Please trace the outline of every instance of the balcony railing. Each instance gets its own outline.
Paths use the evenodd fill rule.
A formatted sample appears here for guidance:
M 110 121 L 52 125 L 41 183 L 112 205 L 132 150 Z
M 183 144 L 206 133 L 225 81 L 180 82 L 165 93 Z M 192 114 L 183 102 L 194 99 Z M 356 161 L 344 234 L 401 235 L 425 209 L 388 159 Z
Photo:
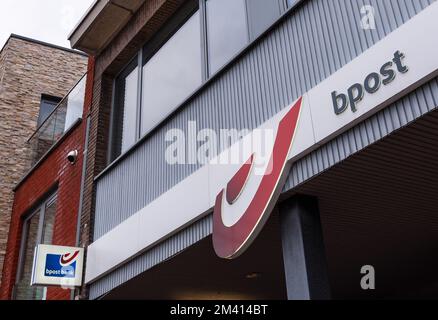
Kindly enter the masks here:
M 31 163 L 33 167 L 47 152 L 71 127 L 82 116 L 85 95 L 86 73 L 62 100 L 48 117 L 39 127 L 29 139 L 28 142 L 31 154 Z

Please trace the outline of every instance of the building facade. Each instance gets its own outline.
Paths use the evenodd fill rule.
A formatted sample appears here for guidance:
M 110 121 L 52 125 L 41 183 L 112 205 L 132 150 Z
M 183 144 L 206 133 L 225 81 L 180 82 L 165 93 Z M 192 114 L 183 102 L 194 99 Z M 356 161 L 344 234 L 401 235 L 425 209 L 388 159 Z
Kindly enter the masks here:
M 48 149 L 40 145 L 40 155 L 35 154 L 31 144 L 27 141 L 62 99 L 86 71 L 87 65 L 87 57 L 81 53 L 16 35 L 11 35 L 0 53 L 0 178 L 0 270 L 3 269 L 14 196 L 13 189 L 26 173 L 35 163 L 35 157 L 41 156 Z M 41 139 L 40 144 L 44 144 Z
M 230 298 L 253 299 L 295 299 L 436 297 L 438 282 L 434 270 L 438 263 L 433 253 L 438 234 L 438 222 L 435 217 L 437 177 L 437 120 L 438 94 L 436 45 L 419 36 L 424 33 L 437 31 L 438 4 L 432 0 L 350 1 L 346 0 L 258 1 L 233 0 L 181 1 L 176 0 L 138 1 L 96 1 L 71 35 L 72 46 L 96 57 L 81 225 L 81 245 L 88 249 L 82 298 L 99 299 L 149 298 L 188 299 Z M 253 150 L 234 163 L 220 163 L 219 158 L 231 156 L 239 145 L 248 146 L 258 130 L 270 129 L 275 138 L 270 148 L 271 172 L 257 176 L 253 162 L 258 153 Z M 222 130 L 228 134 L 221 140 Z

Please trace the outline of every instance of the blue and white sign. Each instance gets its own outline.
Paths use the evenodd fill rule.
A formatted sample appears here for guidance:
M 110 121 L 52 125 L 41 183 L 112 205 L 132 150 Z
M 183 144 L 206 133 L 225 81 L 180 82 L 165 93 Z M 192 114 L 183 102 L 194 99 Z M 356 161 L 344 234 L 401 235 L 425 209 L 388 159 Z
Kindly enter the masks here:
M 82 282 L 82 272 L 84 251 L 83 248 L 68 247 L 48 245 L 38 245 L 35 250 L 31 282 L 31 286 L 59 286 L 67 288 L 80 286 Z

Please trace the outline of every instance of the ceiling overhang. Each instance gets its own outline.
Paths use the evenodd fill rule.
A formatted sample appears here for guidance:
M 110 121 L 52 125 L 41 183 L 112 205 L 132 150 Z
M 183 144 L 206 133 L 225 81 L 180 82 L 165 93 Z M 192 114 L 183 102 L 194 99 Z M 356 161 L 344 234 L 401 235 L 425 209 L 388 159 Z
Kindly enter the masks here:
M 96 0 L 88 10 L 74 29 L 69 36 L 69 40 L 72 48 L 80 50 L 92 55 L 98 55 L 111 41 L 126 24 L 146 0 Z

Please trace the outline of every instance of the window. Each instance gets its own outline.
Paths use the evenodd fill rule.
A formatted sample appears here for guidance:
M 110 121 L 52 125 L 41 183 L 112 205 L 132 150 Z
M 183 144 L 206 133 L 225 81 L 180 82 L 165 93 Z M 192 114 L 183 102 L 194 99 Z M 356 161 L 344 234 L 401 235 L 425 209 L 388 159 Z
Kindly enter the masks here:
M 249 42 L 249 35 L 247 26 L 246 15 L 245 0 L 207 0 L 207 29 L 209 70 L 211 75 L 215 73 L 236 54 Z
M 281 15 L 282 6 L 281 1 L 275 0 L 247 0 L 248 17 L 248 21 L 250 33 L 251 40 L 255 39 L 271 26 Z
M 137 116 L 138 82 L 138 70 L 137 61 L 135 60 L 123 71 L 116 81 L 116 90 L 113 111 L 114 109 L 113 122 L 113 132 L 114 136 L 112 150 L 113 155 L 111 156 L 114 158 L 123 153 L 137 141 Z
M 58 97 L 55 97 L 46 95 L 42 95 L 40 106 L 39 116 L 38 118 L 37 127 L 40 127 L 43 123 L 48 117 L 55 109 L 56 107 L 62 99 Z
M 24 220 L 20 256 L 19 266 L 17 274 L 17 280 L 15 286 L 15 290 L 14 298 L 18 300 L 44 300 L 46 291 L 44 287 L 32 287 L 30 286 L 33 263 L 34 251 L 35 247 L 39 244 L 51 244 L 53 235 L 56 207 L 56 195 L 51 197 L 29 216 Z
M 85 91 L 87 77 L 83 76 L 82 78 L 68 94 L 64 99 L 63 103 L 66 109 L 64 123 L 65 121 L 63 132 L 66 132 L 78 119 L 82 118 L 82 114 L 84 105 Z
M 156 127 L 199 87 L 224 66 L 247 45 L 263 33 L 280 15 L 286 8 L 287 0 L 187 0 L 181 8 L 139 52 L 115 80 L 109 156 L 109 161 L 112 161 L 132 147 L 139 139 L 150 132 Z
M 207 22 L 208 56 L 210 75 L 214 74 L 251 41 L 255 39 L 267 29 L 280 16 L 281 10 L 281 2 L 278 0 L 207 0 L 206 4 L 207 12 Z
M 201 55 L 201 44 L 200 17 L 198 10 L 146 63 L 143 67 L 141 118 L 141 134 L 143 135 L 147 133 L 185 99 L 198 87 L 202 84 Z

